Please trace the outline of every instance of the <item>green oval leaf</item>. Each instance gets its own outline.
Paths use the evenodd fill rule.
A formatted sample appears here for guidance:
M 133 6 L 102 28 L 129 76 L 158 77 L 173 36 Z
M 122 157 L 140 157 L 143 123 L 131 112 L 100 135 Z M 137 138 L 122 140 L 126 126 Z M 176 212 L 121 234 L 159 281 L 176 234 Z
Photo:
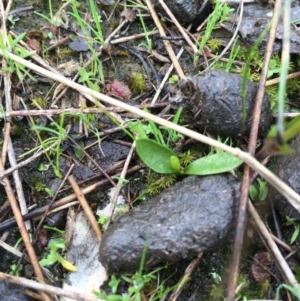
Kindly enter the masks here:
M 239 166 L 244 161 L 226 152 L 218 152 L 216 153 L 196 160 L 187 166 L 184 170 L 184 174 L 195 175 L 205 175 L 216 174 L 226 172 L 231 170 Z
M 166 147 L 150 139 L 144 138 L 140 138 L 136 140 L 136 150 L 140 158 L 147 166 L 153 170 L 158 173 L 171 174 L 178 173 L 172 166 L 170 158 L 177 155 L 173 151 Z

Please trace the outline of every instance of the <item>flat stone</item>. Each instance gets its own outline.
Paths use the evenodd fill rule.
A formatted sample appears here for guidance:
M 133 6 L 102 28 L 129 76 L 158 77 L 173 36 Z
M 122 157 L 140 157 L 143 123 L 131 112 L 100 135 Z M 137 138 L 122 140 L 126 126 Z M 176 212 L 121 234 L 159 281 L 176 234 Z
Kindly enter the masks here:
M 100 261 L 109 273 L 115 273 L 135 271 L 139 268 L 142 252 L 147 239 L 148 243 L 145 265 L 149 267 L 167 261 L 178 261 L 183 258 L 195 257 L 200 252 L 216 249 L 229 243 L 232 239 L 234 231 L 240 192 L 240 182 L 230 174 L 202 177 L 188 177 L 173 186 L 158 196 L 144 202 L 136 208 L 124 214 L 105 231 L 100 246 Z

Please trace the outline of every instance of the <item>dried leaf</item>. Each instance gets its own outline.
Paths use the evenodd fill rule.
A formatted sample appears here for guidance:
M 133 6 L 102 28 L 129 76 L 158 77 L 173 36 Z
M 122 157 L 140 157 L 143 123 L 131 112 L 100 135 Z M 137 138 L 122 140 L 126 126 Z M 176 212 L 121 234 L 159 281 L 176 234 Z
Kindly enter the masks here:
M 131 22 L 135 21 L 136 17 L 136 12 L 134 10 L 130 9 L 124 9 L 121 14 L 122 18 L 123 17 L 130 22 Z
M 32 49 L 36 51 L 38 55 L 41 51 L 41 45 L 39 41 L 35 39 L 31 39 L 27 41 L 27 45 Z
M 269 253 L 267 252 L 258 252 L 260 253 L 256 253 L 251 264 L 251 273 L 256 282 L 263 284 L 267 281 L 271 281 L 271 275 L 267 271 L 269 268 L 271 262 L 271 258 Z
M 108 90 L 109 94 L 121 99 L 129 100 L 131 98 L 132 94 L 132 93 L 130 89 L 126 84 L 122 82 L 117 79 L 114 79 L 112 83 L 108 85 Z

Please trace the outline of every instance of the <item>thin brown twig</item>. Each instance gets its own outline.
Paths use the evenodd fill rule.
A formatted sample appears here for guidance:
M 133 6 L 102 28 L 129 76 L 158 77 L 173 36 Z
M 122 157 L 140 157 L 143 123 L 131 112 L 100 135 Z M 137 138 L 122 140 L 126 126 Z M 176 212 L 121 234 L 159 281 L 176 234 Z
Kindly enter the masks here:
M 25 226 L 17 201 L 14 195 L 13 190 L 7 177 L 4 177 L 3 180 L 4 184 L 4 188 L 6 192 L 8 198 L 18 226 L 21 235 L 26 249 L 32 265 L 36 276 L 39 281 L 44 282 L 44 278 L 42 272 L 42 271 L 38 262 L 38 259 L 33 248 L 31 244 L 30 238 Z M 4 171 L 4 168 L 1 161 L 0 162 L 0 171 Z
M 26 214 L 28 211 L 23 188 L 18 169 L 17 169 L 12 173 L 13 177 L 16 191 L 18 199 L 18 201 L 22 215 Z M 8 145 L 8 155 L 11 168 L 17 165 L 17 163 L 13 146 L 13 144 L 10 137 L 9 136 Z M 31 226 L 30 222 L 25 222 L 25 225 L 27 230 L 31 230 Z
M 146 36 L 150 36 L 159 33 L 159 31 L 158 30 L 154 30 L 146 33 L 142 33 L 136 34 L 129 36 L 118 38 L 111 41 L 110 40 L 110 44 L 115 44 L 124 43 L 124 42 L 133 40 L 145 37 Z
M 170 59 L 174 65 L 175 68 L 178 74 L 181 79 L 185 78 L 184 72 L 183 71 L 177 59 L 170 42 L 167 40 L 163 40 L 163 42 L 169 55 Z M 148 7 L 150 13 L 153 19 L 153 20 L 157 27 L 161 36 L 166 36 L 166 35 L 165 31 L 151 2 L 151 0 L 145 0 Z
M 274 85 L 279 83 L 280 79 L 278 76 L 277 78 L 271 79 L 265 82 L 267 83 L 264 85 L 269 86 Z M 286 78 L 286 80 L 294 79 L 295 78 L 299 78 L 300 76 L 300 72 L 296 72 L 294 73 L 288 74 Z
M 247 208 L 251 169 L 249 165 L 245 165 L 242 183 L 241 186 L 241 192 L 237 223 L 232 260 L 230 269 L 229 282 L 227 290 L 227 301 L 234 301 L 235 297 L 235 292 L 238 274 L 242 246 L 245 227 Z M 267 45 L 262 69 L 261 76 L 255 101 L 255 108 L 254 106 L 252 125 L 249 140 L 248 151 L 249 149 L 250 154 L 254 155 L 255 150 L 262 105 L 265 91 L 264 89 L 267 76 L 269 63 L 271 58 L 273 46 L 275 39 L 277 24 L 278 24 L 281 0 L 276 0 L 273 12 L 274 12 L 270 34 Z
M 266 227 L 260 218 L 255 208 L 250 200 L 249 200 L 248 204 L 248 208 L 260 232 L 264 238 L 275 259 L 278 266 L 279 266 L 282 273 L 289 284 L 290 285 L 295 287 L 298 284 L 296 279 L 288 264 L 282 255 L 280 251 Z
M 113 187 L 117 186 L 116 185 L 116 184 L 112 179 L 101 166 L 98 162 L 89 155 L 87 151 L 78 144 L 75 140 L 70 137 L 67 138 L 71 141 L 72 141 L 73 144 L 84 153 L 87 158 L 97 167 L 102 174 L 106 177 Z
M 182 278 L 180 279 L 179 284 L 175 290 L 173 292 L 169 298 L 168 301 L 176 301 L 183 289 L 185 284 L 186 284 L 191 275 L 194 270 L 198 265 L 203 254 L 204 253 L 199 253 L 196 257 L 189 265 L 186 269 L 184 274 Z
M 192 41 L 187 34 L 185 30 L 179 23 L 173 14 L 168 7 L 164 2 L 163 0 L 158 0 L 162 7 L 174 23 L 177 28 L 184 38 L 189 46 L 193 49 L 194 53 L 195 54 L 199 53 L 199 51 L 195 44 Z
M 14 179 L 18 189 L 19 203 L 18 203 L 11 186 L 8 178 L 6 177 L 3 178 L 3 182 L 4 188 L 12 210 L 14 215 L 27 252 L 34 272 L 36 276 L 39 281 L 44 282 L 44 277 L 36 255 L 30 240 L 26 225 L 22 219 L 22 215 L 19 206 L 23 212 L 27 212 L 26 204 L 22 187 L 17 169 L 14 173 Z M 3 171 L 5 162 L 6 154 L 6 150 L 8 150 L 10 162 L 13 166 L 16 162 L 15 157 L 13 152 L 13 148 L 10 137 L 10 123 L 7 119 L 8 126 L 6 127 L 4 145 L 3 150 L 5 151 L 0 155 L 3 160 L 0 160 L 0 171 Z M 5 12 L 2 0 L 0 4 L 0 9 L 2 16 L 1 35 L 5 46 L 9 46 L 7 34 L 6 21 L 13 1 L 9 0 Z M 10 74 L 6 73 L 4 77 L 5 95 L 6 111 L 12 111 L 11 88 L 11 83 Z M 44 300 L 48 301 L 52 300 L 51 296 L 46 294 L 42 292 L 41 295 Z M 2 68 L 7 67 L 7 59 L 3 57 Z M 27 226 L 30 228 L 30 225 Z
M 78 201 L 73 202 L 76 198 L 76 195 L 73 193 L 54 202 L 54 204 L 50 207 L 52 208 L 47 214 L 47 216 L 59 210 L 61 210 L 61 207 L 66 205 L 71 206 L 78 204 Z M 48 209 L 48 205 L 46 205 L 33 211 L 23 216 L 23 220 L 28 220 L 33 218 L 34 220 L 38 220 L 43 217 L 44 212 Z M 106 178 L 102 180 L 97 182 L 89 186 L 82 189 L 82 193 L 85 195 L 94 191 L 99 188 L 109 184 L 109 182 Z M 14 220 L 11 221 L 0 223 L 0 232 L 2 232 L 14 226 Z M 136 165 L 127 170 L 127 174 L 131 174 L 135 172 L 140 169 L 141 169 L 141 165 Z M 117 173 L 116 176 L 120 176 L 120 173 Z M 71 205 L 70 202 L 72 202 L 73 203 Z M 57 210 L 55 209 L 60 208 Z
M 38 291 L 39 291 L 56 295 L 70 298 L 74 300 L 97 301 L 105 301 L 103 300 L 91 295 L 86 295 L 63 289 L 49 285 L 45 284 L 39 283 L 35 281 L 20 277 L 13 276 L 2 272 L 0 272 L 0 279 L 2 279 L 10 283 L 14 283 L 23 286 L 34 289 Z
M 174 64 L 172 63 L 169 68 L 163 79 L 156 92 L 151 102 L 151 104 L 155 104 L 160 94 L 170 75 L 173 70 L 174 66 Z M 184 50 L 183 46 L 176 55 L 177 59 L 179 59 L 182 54 Z
M 84 196 L 84 194 L 77 183 L 73 175 L 69 175 L 68 180 L 73 189 L 74 192 L 88 219 L 91 225 L 91 226 L 95 233 L 98 239 L 101 240 L 102 234 L 102 233 L 96 219 L 95 218 L 93 212 L 90 207 Z
M 105 228 L 106 230 L 112 220 L 115 208 L 116 202 L 117 204 L 117 199 L 121 190 L 124 185 L 124 181 L 128 170 L 129 165 L 135 149 L 135 141 L 132 145 L 127 157 L 124 165 L 119 179 L 115 190 L 112 198 L 111 202 L 113 206 L 112 209 L 112 213 L 108 222 L 106 223 Z M 124 209 L 124 210 L 128 210 L 129 208 Z
M 55 109 L 51 109 L 43 110 L 45 109 L 37 110 L 28 110 L 16 111 L 4 112 L 4 116 L 6 117 L 25 116 L 53 116 L 58 115 L 62 113 L 75 114 L 81 113 L 86 114 L 94 113 L 97 114 L 101 114 L 103 113 L 103 109 L 99 108 L 91 107 L 89 108 L 75 108 Z M 152 104 L 146 104 L 136 105 L 135 107 L 143 109 L 146 108 L 150 109 L 155 108 L 159 108 L 167 106 L 169 104 L 166 102 L 162 103 Z M 107 112 L 124 112 L 125 110 L 121 108 L 112 107 L 108 107 L 104 110 Z

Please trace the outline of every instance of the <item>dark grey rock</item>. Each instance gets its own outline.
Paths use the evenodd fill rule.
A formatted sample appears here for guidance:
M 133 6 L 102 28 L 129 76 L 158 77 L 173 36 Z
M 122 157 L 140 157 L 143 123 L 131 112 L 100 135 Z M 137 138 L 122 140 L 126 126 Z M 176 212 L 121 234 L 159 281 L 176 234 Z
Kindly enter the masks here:
M 243 117 L 242 108 L 242 99 L 241 95 L 243 78 L 239 75 L 217 70 L 212 70 L 200 75 L 181 80 L 176 86 L 172 87 L 169 100 L 172 108 L 177 109 L 183 106 L 183 114 L 190 124 L 202 131 L 206 130 L 212 134 L 231 136 L 240 136 Z M 257 85 L 247 79 L 246 88 L 245 108 L 246 114 L 246 119 L 244 127 L 244 134 L 249 134 L 251 127 L 252 116 L 257 92 Z M 260 136 L 266 135 L 272 118 L 268 96 L 269 95 L 265 94 L 262 107 L 259 132 Z
M 192 0 L 188 1 L 184 0 L 164 0 L 164 2 L 172 12 L 178 21 L 178 22 L 183 23 L 189 23 L 193 22 L 199 13 L 201 5 L 200 6 L 201 2 L 198 0 Z M 154 0 L 153 2 L 152 0 L 153 5 L 161 12 L 165 14 L 163 9 L 161 7 L 158 0 Z
M 294 151 L 294 152 L 288 155 L 283 155 L 277 158 L 277 160 L 273 168 L 273 172 L 284 182 L 288 185 L 294 190 L 298 193 L 300 193 L 300 136 L 299 136 L 293 140 L 290 146 Z M 280 194 L 279 192 L 269 185 L 269 196 L 274 203 L 280 215 L 284 218 L 288 216 L 300 222 L 300 213 L 287 201 L 285 197 Z
M 123 215 L 104 232 L 100 248 L 100 260 L 109 273 L 136 271 L 139 267 L 142 251 L 146 241 L 147 235 L 149 235 L 146 257 L 146 266 L 153 266 L 163 261 L 177 261 L 183 258 L 192 257 L 203 251 L 215 249 L 230 242 L 234 232 L 240 191 L 240 183 L 231 174 L 202 177 L 188 177 L 167 190 L 160 195 L 145 202 L 138 207 Z
M 273 16 L 273 7 L 259 3 L 250 3 L 244 6 L 243 14 L 243 18 L 238 30 L 240 39 L 244 45 L 250 47 L 254 44 L 271 21 Z M 291 53 L 299 54 L 300 50 L 300 39 L 299 30 L 291 23 L 295 23 L 299 19 L 300 11 L 299 3 L 295 3 L 291 10 L 290 19 L 290 52 Z M 281 52 L 283 36 L 284 31 L 283 18 L 281 17 L 277 26 L 275 36 L 276 38 L 273 47 L 273 53 Z M 234 6 L 236 10 L 228 16 L 228 22 L 223 23 L 223 28 L 224 28 L 233 34 L 236 30 L 236 27 L 238 15 L 236 13 L 238 6 Z M 267 42 L 269 38 L 269 33 L 263 37 L 259 47 L 262 51 L 265 50 Z
M 24 294 L 25 289 L 24 287 L 14 284 L 6 283 L 2 281 L 0 283 L 0 300 L 11 301 L 32 301 L 36 300 Z

